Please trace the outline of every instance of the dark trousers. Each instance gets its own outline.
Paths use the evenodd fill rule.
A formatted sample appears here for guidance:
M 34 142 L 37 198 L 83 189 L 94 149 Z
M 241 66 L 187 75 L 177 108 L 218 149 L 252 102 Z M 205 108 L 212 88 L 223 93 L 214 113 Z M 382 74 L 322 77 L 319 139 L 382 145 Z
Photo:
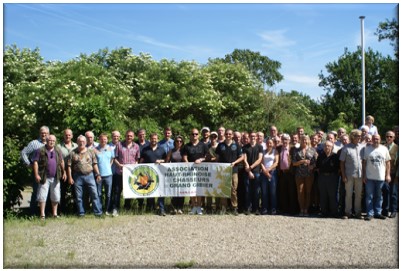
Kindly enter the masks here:
M 391 181 L 390 183 L 384 182 L 382 189 L 383 198 L 382 209 L 382 214 L 386 216 L 391 212 L 398 212 L 398 183 L 396 184 L 394 180 L 395 178 L 395 174 L 391 174 Z
M 346 215 L 345 214 L 345 193 L 346 195 L 345 187 L 345 183 L 343 181 L 341 175 L 339 178 L 339 213 L 342 216 Z M 354 203 L 354 199 L 352 202 Z
M 238 175 L 238 186 L 237 191 L 238 205 L 238 209 L 239 211 L 243 211 L 246 210 L 245 205 L 245 178 L 247 175 L 247 174 L 244 168 L 239 168 Z
M 171 202 L 173 206 L 173 208 L 179 210 L 183 210 L 185 197 L 172 197 Z
M 119 210 L 120 206 L 121 193 L 123 188 L 122 187 L 122 175 L 115 174 L 114 176 L 113 174 L 112 187 L 112 203 L 113 209 Z
M 332 174 L 320 173 L 318 179 L 319 184 L 320 200 L 320 205 L 322 213 L 325 216 L 338 217 L 338 204 L 337 197 L 338 185 L 339 179 L 338 174 Z
M 278 195 L 278 199 L 280 211 L 282 213 L 291 214 L 295 214 L 299 213 L 299 208 L 297 196 L 297 192 L 294 174 L 289 170 L 285 171 L 279 170 Z
M 31 216 L 35 216 L 38 215 L 39 211 L 37 199 L 38 184 L 35 179 L 32 173 L 33 184 L 32 182 L 32 189 L 33 187 L 30 203 L 30 212 Z

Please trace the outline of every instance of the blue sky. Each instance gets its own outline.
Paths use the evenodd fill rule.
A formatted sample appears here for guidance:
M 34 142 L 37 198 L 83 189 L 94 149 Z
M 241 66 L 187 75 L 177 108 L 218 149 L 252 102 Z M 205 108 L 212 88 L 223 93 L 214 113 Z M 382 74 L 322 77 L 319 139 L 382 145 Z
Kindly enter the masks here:
M 286 91 L 297 90 L 314 98 L 320 97 L 325 92 L 318 85 L 318 75 L 329 62 L 337 61 L 346 47 L 354 52 L 361 43 L 361 25 L 359 17 L 364 14 L 365 48 L 369 47 L 385 55 L 393 55 L 393 50 L 388 41 L 379 42 L 374 34 L 379 23 L 394 17 L 398 8 L 396 3 L 378 4 L 275 4 L 267 3 L 245 4 L 209 4 L 205 3 L 145 4 L 132 3 L 112 4 L 67 4 L 6 3 L 4 6 L 3 45 L 15 44 L 20 48 L 39 48 L 44 60 L 58 60 L 65 61 L 75 58 L 81 53 L 90 54 L 104 48 L 131 47 L 134 54 L 149 53 L 155 60 L 166 59 L 195 61 L 204 65 L 209 58 L 223 57 L 236 49 L 248 49 L 259 52 L 273 60 L 281 62 L 282 66 L 280 70 L 285 79 L 272 89 L 276 91 L 282 89 Z

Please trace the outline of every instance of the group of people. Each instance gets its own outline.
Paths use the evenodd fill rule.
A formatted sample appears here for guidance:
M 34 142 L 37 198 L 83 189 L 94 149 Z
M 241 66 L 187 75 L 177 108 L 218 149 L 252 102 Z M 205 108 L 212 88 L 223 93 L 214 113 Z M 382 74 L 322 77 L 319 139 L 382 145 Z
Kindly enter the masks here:
M 200 131 L 194 127 L 189 134 L 189 142 L 185 143 L 185 137 L 181 135 L 173 136 L 170 126 L 164 129 L 164 138 L 159 140 L 157 133 L 151 133 L 147 141 L 145 129 L 139 129 L 136 133 L 138 139 L 134 141 L 136 132 L 130 130 L 126 131 L 124 140 L 120 140 L 120 131 L 112 131 L 110 143 L 108 134 L 104 133 L 100 134 L 97 143 L 91 130 L 77 137 L 76 143 L 73 142 L 73 132 L 69 129 L 64 130 L 62 143 L 57 144 L 56 135 L 50 134 L 49 127 L 41 126 L 39 139 L 33 140 L 21 152 L 22 159 L 26 165 L 33 168 L 34 181 L 30 208 L 32 214 L 36 214 L 38 205 L 41 219 L 45 219 L 45 208 L 47 199 L 50 194 L 52 216 L 56 217 L 65 211 L 66 190 L 69 185 L 73 187 L 76 211 L 79 216 L 85 216 L 85 203 L 90 201 L 95 216 L 107 215 L 118 216 L 123 185 L 122 171 L 124 166 L 138 163 L 211 162 L 230 163 L 232 168 L 231 198 L 191 197 L 189 214 L 217 213 L 224 214 L 231 210 L 232 214 L 276 215 L 276 214 L 308 216 L 314 211 L 323 217 L 362 218 L 362 212 L 366 213 L 364 219 L 395 217 L 398 211 L 398 144 L 398 126 L 392 131 L 386 132 L 386 143 L 382 146 L 380 136 L 372 121 L 373 117 L 368 116 L 365 125 L 348 133 L 343 128 L 326 133 L 319 131 L 310 136 L 305 134 L 303 127 L 298 127 L 295 134 L 280 134 L 275 126 L 271 126 L 269 136 L 265 137 L 264 132 L 241 132 L 219 127 L 215 132 L 204 126 Z M 159 215 L 163 216 L 167 214 L 164 198 L 160 197 L 156 202 L 154 198 L 146 198 L 146 210 L 151 211 L 158 210 Z M 180 214 L 184 213 L 184 197 L 172 197 L 171 202 L 171 214 Z M 124 199 L 124 207 L 127 211 L 132 208 L 132 199 Z M 138 208 L 144 209 L 145 203 L 144 199 L 138 199 Z

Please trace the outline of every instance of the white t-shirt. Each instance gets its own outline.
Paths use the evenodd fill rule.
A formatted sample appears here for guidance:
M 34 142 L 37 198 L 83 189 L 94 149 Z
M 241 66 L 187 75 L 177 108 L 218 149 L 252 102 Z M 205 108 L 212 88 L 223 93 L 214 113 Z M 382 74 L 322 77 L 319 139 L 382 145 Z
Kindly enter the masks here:
M 372 144 L 365 147 L 364 155 L 364 159 L 366 162 L 366 175 L 367 179 L 385 181 L 385 176 L 386 162 L 391 160 L 388 150 L 385 146 L 381 145 L 375 149 Z
M 271 167 L 273 165 L 276 152 L 276 151 L 277 150 L 273 149 L 270 155 L 265 149 L 264 151 L 263 160 L 262 160 L 265 167 L 267 169 Z

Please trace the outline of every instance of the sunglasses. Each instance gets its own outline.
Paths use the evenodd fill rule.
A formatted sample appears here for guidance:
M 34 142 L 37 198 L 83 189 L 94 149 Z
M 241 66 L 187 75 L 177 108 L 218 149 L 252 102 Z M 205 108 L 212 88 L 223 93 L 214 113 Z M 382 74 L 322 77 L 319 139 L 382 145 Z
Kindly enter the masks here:
M 51 152 L 50 159 L 53 159 L 53 152 Z
M 197 136 L 199 134 L 197 133 L 192 133 L 193 136 Z
M 393 138 L 393 136 L 386 136 L 386 138 Z
M 182 140 L 176 140 L 177 143 L 182 143 Z

